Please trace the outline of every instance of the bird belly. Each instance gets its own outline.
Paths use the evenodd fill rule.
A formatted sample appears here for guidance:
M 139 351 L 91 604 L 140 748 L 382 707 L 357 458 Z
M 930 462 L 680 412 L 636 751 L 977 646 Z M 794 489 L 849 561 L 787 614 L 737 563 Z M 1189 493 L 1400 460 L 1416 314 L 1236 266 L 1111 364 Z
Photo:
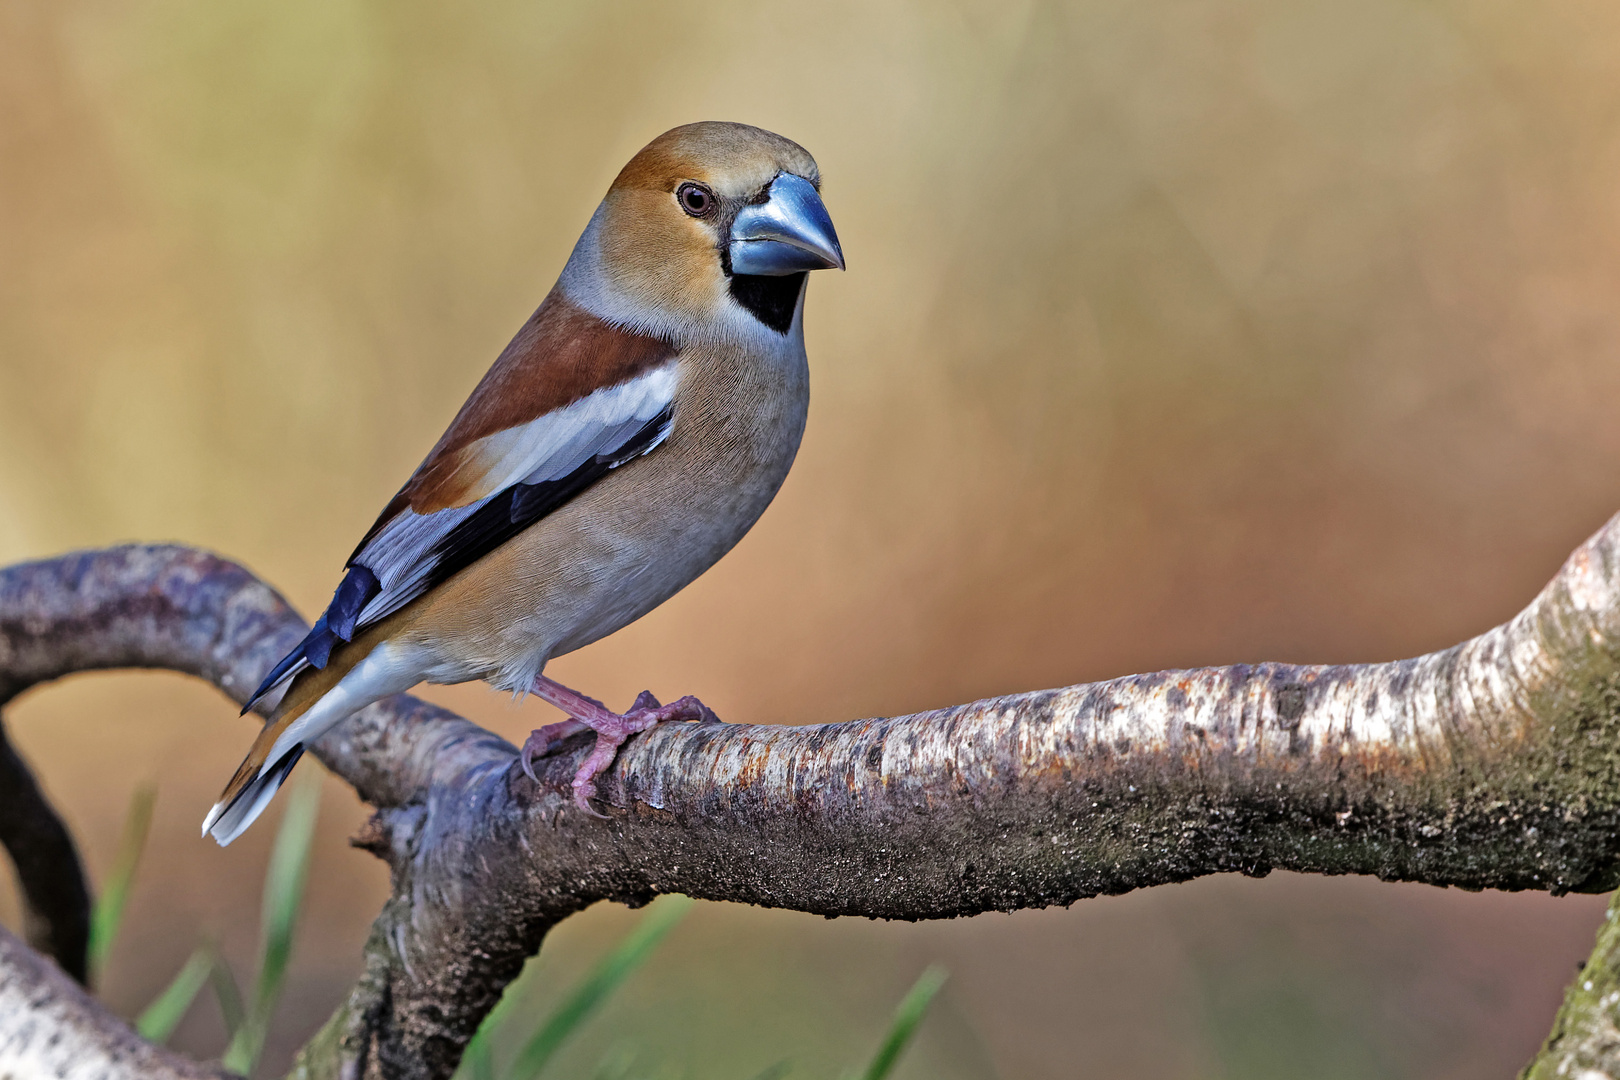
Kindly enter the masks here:
M 787 475 L 802 436 L 809 394 L 801 343 L 796 364 L 754 364 L 706 393 L 700 383 L 685 402 L 666 445 L 620 468 L 430 593 L 410 632 L 435 658 L 424 677 L 436 683 L 483 678 L 502 690 L 525 692 L 548 660 L 605 637 L 655 608 L 702 574 L 737 543 L 764 511 Z

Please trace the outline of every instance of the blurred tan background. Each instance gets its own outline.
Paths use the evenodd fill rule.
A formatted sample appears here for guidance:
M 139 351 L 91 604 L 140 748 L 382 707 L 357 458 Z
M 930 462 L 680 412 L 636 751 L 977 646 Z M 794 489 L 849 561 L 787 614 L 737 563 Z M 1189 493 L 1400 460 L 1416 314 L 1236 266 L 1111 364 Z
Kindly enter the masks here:
M 311 613 L 327 599 L 348 550 L 542 295 L 618 166 L 660 130 L 701 117 L 750 121 L 798 139 L 817 156 L 851 269 L 814 278 L 807 317 L 814 395 L 805 447 L 777 505 L 721 566 L 643 622 L 553 667 L 559 677 L 622 706 L 638 689 L 699 694 L 729 720 L 808 722 L 905 711 L 1143 670 L 1244 660 L 1371 661 L 1444 647 L 1510 616 L 1620 503 L 1620 10 L 1603 3 L 1171 0 L 961 3 L 366 3 L 359 0 L 0 0 L 0 563 L 130 539 L 190 541 L 242 559 Z M 1215 879 L 1043 912 L 907 927 L 702 904 L 557 1071 L 586 1077 L 607 1053 L 677 1076 L 743 1079 L 783 1056 L 812 1078 L 865 1058 L 905 985 L 933 958 L 954 976 L 901 1074 L 913 1078 L 1507 1078 L 1532 1055 L 1602 913 L 1599 898 L 1487 894 L 1277 875 L 1267 880 Z M 219 695 L 172 675 L 104 675 L 32 693 L 6 719 L 104 876 L 131 789 L 160 785 L 154 838 L 104 990 L 118 1008 L 135 1011 L 211 933 L 245 974 L 254 951 L 260 878 L 275 819 L 225 852 L 197 839 L 197 823 L 252 736 Z M 342 995 L 387 882 L 380 863 L 344 845 L 365 811 L 329 781 L 305 922 L 265 1074 L 278 1067 Z M 565 982 L 635 919 L 602 907 L 564 924 L 542 962 Z M 471 686 L 428 693 L 516 740 L 551 715 Z M 179 1033 L 191 1052 L 219 1052 L 218 1015 L 205 1003 Z

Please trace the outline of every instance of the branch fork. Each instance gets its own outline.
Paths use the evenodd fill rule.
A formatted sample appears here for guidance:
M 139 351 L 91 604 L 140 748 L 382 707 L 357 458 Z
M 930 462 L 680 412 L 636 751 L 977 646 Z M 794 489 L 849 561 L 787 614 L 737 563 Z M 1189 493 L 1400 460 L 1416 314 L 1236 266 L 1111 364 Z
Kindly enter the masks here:
M 301 1053 L 295 1076 L 435 1080 L 450 1076 L 470 1035 L 554 923 L 602 898 L 638 904 L 665 892 L 838 915 L 922 919 L 1058 904 L 1226 871 L 1262 875 L 1275 868 L 1481 888 L 1608 892 L 1620 879 L 1620 566 L 1620 516 L 1580 547 L 1541 594 L 1510 622 L 1444 651 L 1393 663 L 1335 666 L 1260 664 L 1162 672 L 980 701 L 927 713 L 804 728 L 699 722 L 660 725 L 629 740 L 597 783 L 601 821 L 574 806 L 571 783 L 585 748 L 536 759 L 531 780 L 511 744 L 451 713 L 405 695 L 376 704 L 327 734 L 313 752 L 378 810 L 352 843 L 390 862 L 394 889 L 365 946 L 365 971 L 341 1009 Z M 279 596 L 239 565 L 183 546 L 126 546 L 0 569 L 0 704 L 29 687 L 82 670 L 155 666 L 204 677 L 239 702 L 306 626 Z M 63 1033 L 88 1064 L 132 1060 L 128 1030 L 13 938 L 0 935 L 0 1074 L 46 1075 L 24 1029 Z M 1599 1036 L 1620 1021 L 1620 993 L 1571 993 L 1554 1038 L 1533 1067 L 1620 1077 L 1620 1046 Z M 31 940 L 72 971 L 74 910 L 32 901 L 57 876 L 19 866 L 42 929 Z M 142 1043 L 145 1076 L 219 1075 Z M 0 785 L 0 841 L 5 817 L 27 801 L 22 785 Z M 1615 970 L 1606 937 L 1580 985 Z M 4 1007 L 8 987 L 20 987 L 24 1006 Z

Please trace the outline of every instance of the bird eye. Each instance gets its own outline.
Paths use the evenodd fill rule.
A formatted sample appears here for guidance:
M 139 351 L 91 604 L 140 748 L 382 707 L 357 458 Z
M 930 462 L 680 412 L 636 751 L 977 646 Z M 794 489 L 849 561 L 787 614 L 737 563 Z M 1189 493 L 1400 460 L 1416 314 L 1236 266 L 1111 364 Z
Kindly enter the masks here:
M 716 198 L 710 190 L 696 183 L 685 183 L 678 188 L 676 194 L 678 202 L 686 213 L 694 217 L 704 217 L 712 212 L 716 204 Z

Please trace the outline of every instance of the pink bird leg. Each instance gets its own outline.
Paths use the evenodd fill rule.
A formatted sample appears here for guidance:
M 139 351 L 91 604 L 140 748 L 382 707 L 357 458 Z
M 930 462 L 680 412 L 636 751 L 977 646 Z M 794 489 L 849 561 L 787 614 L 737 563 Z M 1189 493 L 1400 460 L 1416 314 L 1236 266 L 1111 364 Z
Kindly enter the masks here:
M 602 703 L 543 676 L 538 676 L 531 691 L 568 715 L 570 719 L 542 727 L 532 732 L 522 748 L 520 762 L 525 774 L 534 780 L 532 761 L 547 754 L 556 743 L 584 730 L 595 731 L 595 745 L 576 773 L 572 785 L 575 804 L 591 816 L 604 817 L 590 806 L 588 800 L 596 795 L 595 778 L 610 766 L 620 746 L 632 735 L 668 720 L 693 721 L 718 720 L 715 714 L 696 697 L 686 696 L 668 705 L 661 705 L 650 691 L 642 691 L 625 714 L 614 713 Z

